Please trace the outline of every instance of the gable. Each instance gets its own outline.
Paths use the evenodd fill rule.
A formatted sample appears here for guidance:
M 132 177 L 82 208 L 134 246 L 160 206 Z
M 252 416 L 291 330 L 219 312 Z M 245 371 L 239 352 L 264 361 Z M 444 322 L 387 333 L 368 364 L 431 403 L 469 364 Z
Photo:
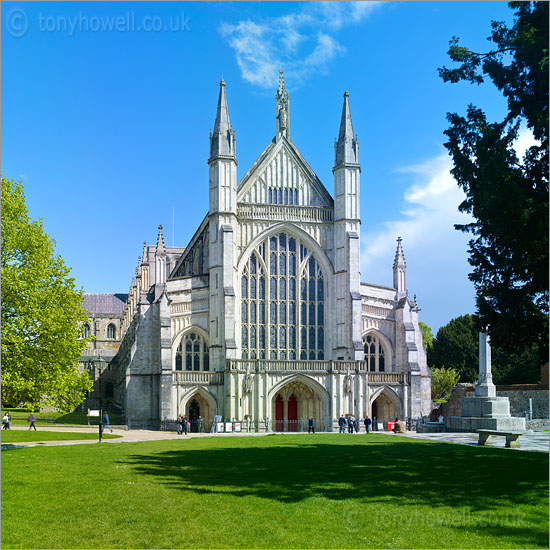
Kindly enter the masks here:
M 242 179 L 237 188 L 237 202 L 253 204 L 274 204 L 308 206 L 315 206 L 329 208 L 333 208 L 333 200 L 319 179 L 291 141 L 282 136 L 278 141 L 273 140 L 266 148 Z

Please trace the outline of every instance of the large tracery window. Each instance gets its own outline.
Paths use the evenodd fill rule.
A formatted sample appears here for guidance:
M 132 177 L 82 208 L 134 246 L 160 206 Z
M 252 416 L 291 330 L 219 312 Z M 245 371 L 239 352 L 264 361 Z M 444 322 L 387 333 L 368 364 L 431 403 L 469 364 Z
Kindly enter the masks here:
M 243 270 L 241 281 L 241 337 L 242 357 L 246 359 L 282 359 L 286 360 L 307 359 L 324 359 L 324 312 L 325 290 L 323 275 L 318 263 L 312 254 L 300 240 L 285 233 L 281 233 L 260 243 L 251 255 Z
M 363 340 L 364 348 L 364 359 L 367 364 L 367 370 L 373 372 L 385 372 L 385 352 L 379 338 L 372 334 L 368 334 Z
M 204 339 L 197 332 L 191 331 L 184 336 L 181 341 L 176 352 L 175 363 L 175 370 L 198 371 L 209 371 L 209 356 L 208 347 Z

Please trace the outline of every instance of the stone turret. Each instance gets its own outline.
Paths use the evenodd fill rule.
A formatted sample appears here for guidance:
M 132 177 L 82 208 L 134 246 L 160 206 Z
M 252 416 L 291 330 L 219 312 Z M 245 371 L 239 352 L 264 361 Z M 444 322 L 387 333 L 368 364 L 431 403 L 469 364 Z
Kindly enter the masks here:
M 335 143 L 335 161 L 334 170 L 340 167 L 351 165 L 352 166 L 359 166 L 359 145 L 357 136 L 354 136 L 351 116 L 349 102 L 349 94 L 347 89 L 344 94 L 344 102 L 338 139 Z
M 397 291 L 398 299 L 406 295 L 407 291 L 406 280 L 406 263 L 402 246 L 402 238 L 398 236 L 397 243 L 397 247 L 393 267 L 393 286 Z
M 234 158 L 236 154 L 235 145 L 235 134 L 231 126 L 227 104 L 225 88 L 225 81 L 222 79 L 220 83 L 220 89 L 215 123 L 213 131 L 210 136 L 210 161 L 219 157 Z

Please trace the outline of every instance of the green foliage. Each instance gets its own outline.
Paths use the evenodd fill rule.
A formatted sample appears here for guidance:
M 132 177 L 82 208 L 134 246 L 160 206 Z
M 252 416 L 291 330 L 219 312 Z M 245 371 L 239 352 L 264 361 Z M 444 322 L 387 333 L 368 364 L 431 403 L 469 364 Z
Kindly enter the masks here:
M 261 437 L 227 437 L 112 444 L 94 444 L 18 449 L 2 452 L 2 548 L 208 548 L 548 548 L 548 454 L 444 443 L 383 435 L 296 434 Z
M 474 222 L 456 228 L 473 234 L 469 243 L 470 263 L 474 268 L 469 277 L 475 284 L 477 295 L 476 299 L 481 327 L 488 327 L 493 344 L 515 354 L 530 353 L 533 345 L 538 349 L 540 361 L 546 361 L 548 354 L 549 243 L 548 202 L 548 2 L 511 2 L 510 6 L 515 12 L 515 23 L 510 29 L 503 23 L 493 22 L 490 39 L 495 47 L 487 53 L 477 53 L 459 45 L 458 38 L 451 39 L 449 53 L 451 60 L 460 65 L 455 69 L 442 68 L 439 73 L 445 82 L 469 81 L 478 85 L 490 79 L 508 101 L 508 114 L 502 122 L 489 122 L 482 110 L 472 105 L 468 106 L 466 117 L 453 113 L 447 115 L 451 125 L 445 133 L 449 139 L 445 145 L 452 155 L 454 166 L 452 173 L 467 196 L 458 209 L 473 215 Z M 520 159 L 514 148 L 521 122 L 531 130 L 537 142 Z
M 88 318 L 82 307 L 82 291 L 76 290 L 74 281 L 60 256 L 55 254 L 53 240 L 44 232 L 41 220 L 31 220 L 25 205 L 23 185 L 3 176 L 1 188 L 2 211 L 1 226 L 2 251 L 1 258 L 2 388 L 2 399 L 3 403 L 31 405 L 51 405 L 63 410 L 70 410 L 82 401 L 85 392 L 91 388 L 91 381 L 87 373 L 78 371 L 78 358 L 88 342 L 81 337 L 81 326 Z
M 456 370 L 460 377 L 459 382 L 474 382 L 478 379 L 479 365 L 479 341 L 478 322 L 475 316 L 467 314 L 456 318 L 439 329 L 427 354 L 427 361 L 432 370 L 439 368 L 446 367 Z M 493 382 L 496 384 L 538 383 L 540 379 L 540 366 L 537 346 L 533 345 L 520 353 L 516 354 L 508 352 L 497 346 L 491 346 Z
M 432 346 L 434 335 L 433 337 L 432 329 L 426 324 L 420 321 L 419 325 L 422 332 L 424 349 L 428 350 Z
M 455 387 L 459 380 L 460 376 L 455 369 L 442 367 L 443 368 L 436 368 L 431 370 L 431 386 L 432 400 L 448 400 L 452 390 Z

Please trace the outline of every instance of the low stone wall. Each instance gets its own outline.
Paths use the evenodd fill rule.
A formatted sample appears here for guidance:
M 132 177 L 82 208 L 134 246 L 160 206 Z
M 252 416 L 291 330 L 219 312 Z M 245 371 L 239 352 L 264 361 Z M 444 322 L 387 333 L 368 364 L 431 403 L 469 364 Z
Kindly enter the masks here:
M 523 385 L 517 389 L 512 389 L 514 386 L 497 386 L 497 396 L 508 397 L 510 404 L 510 411 L 512 416 L 520 416 L 524 417 L 526 412 L 529 413 L 529 398 L 532 398 L 532 411 L 534 419 L 545 419 L 549 418 L 549 393 L 548 389 L 541 389 L 539 385 L 535 385 L 531 388 L 527 385 Z
M 549 392 L 548 387 L 540 384 L 522 384 L 518 385 L 496 386 L 496 395 L 500 397 L 508 397 L 510 404 L 510 410 L 511 416 L 525 417 L 525 413 L 529 411 L 529 398 L 533 399 L 533 419 L 549 419 Z M 461 416 L 462 412 L 462 402 L 464 397 L 473 396 L 474 392 L 474 384 L 462 383 L 454 387 L 447 403 L 441 404 L 430 413 L 430 421 L 437 421 L 440 415 L 443 415 L 445 420 L 450 416 Z

